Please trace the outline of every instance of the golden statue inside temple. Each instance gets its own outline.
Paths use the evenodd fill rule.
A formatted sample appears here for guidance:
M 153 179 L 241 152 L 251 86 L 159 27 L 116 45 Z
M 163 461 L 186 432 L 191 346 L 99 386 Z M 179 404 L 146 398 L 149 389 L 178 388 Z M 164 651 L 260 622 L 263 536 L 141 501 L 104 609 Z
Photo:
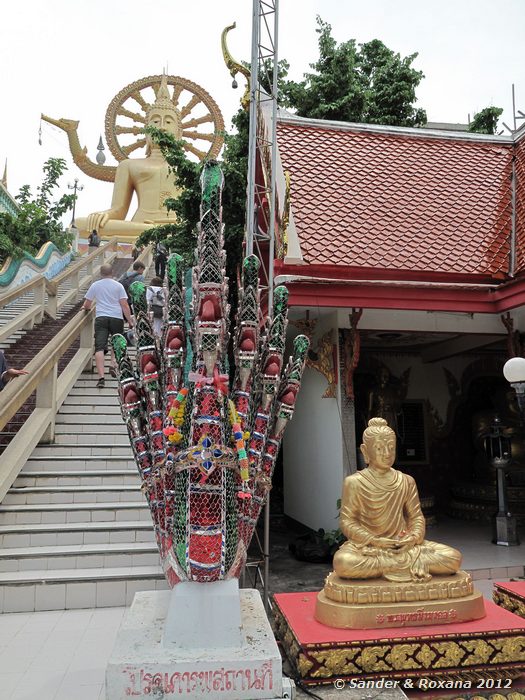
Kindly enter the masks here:
M 368 466 L 344 479 L 339 526 L 347 539 L 335 554 L 333 562 L 334 570 L 328 577 L 324 589 L 318 596 L 316 618 L 325 624 L 336 627 L 380 627 L 442 623 L 480 618 L 485 615 L 482 595 L 474 591 L 470 575 L 460 570 L 461 552 L 447 545 L 425 540 L 425 523 L 415 482 L 412 477 L 393 468 L 396 451 L 396 435 L 383 418 L 376 417 L 369 420 L 363 435 L 362 454 Z
M 75 221 L 81 235 L 86 236 L 96 229 L 102 239 L 115 237 L 124 242 L 133 242 L 145 229 L 175 221 L 174 212 L 168 212 L 164 205 L 165 199 L 177 197 L 180 192 L 159 147 L 154 144 L 149 136 L 143 134 L 144 126 L 153 125 L 165 130 L 184 142 L 184 149 L 201 160 L 218 155 L 223 143 L 224 122 L 218 106 L 206 91 L 196 84 L 178 76 L 159 75 L 141 79 L 124 88 L 111 102 L 106 113 L 106 137 L 110 150 L 119 163 L 115 166 L 107 166 L 89 160 L 85 149 L 81 148 L 77 134 L 78 122 L 64 119 L 54 120 L 42 114 L 42 119 L 66 131 L 75 164 L 89 176 L 108 181 L 115 181 L 110 208 L 92 213 Z M 134 193 L 137 198 L 138 208 L 131 220 L 126 220 Z M 130 153 L 145 147 L 145 155 L 141 158 L 130 158 Z

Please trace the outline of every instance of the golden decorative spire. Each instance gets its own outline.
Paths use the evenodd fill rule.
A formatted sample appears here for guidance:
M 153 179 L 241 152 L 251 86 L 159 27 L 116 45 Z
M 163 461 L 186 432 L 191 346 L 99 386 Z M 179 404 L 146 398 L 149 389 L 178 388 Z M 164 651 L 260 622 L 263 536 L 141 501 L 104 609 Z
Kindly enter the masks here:
M 168 110 L 178 114 L 178 111 L 171 98 L 168 87 L 167 77 L 166 73 L 163 73 L 160 85 L 156 93 L 156 98 L 154 103 L 148 108 L 147 119 L 148 119 L 150 112 L 155 109 Z
M 1 182 L 5 189 L 7 190 L 7 159 L 6 157 L 5 163 L 3 176 Z

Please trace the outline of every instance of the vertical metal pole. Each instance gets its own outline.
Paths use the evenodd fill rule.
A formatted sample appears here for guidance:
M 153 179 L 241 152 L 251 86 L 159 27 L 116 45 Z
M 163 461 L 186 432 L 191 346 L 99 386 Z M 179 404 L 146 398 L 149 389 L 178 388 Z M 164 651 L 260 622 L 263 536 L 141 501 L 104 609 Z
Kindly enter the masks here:
M 276 132 L 278 84 L 278 0 L 275 0 L 274 10 L 274 44 L 272 96 L 272 118 L 270 139 L 272 147 L 271 156 L 270 215 L 268 266 L 268 312 L 270 316 L 273 312 L 274 270 L 275 230 L 276 208 L 276 177 L 277 155 Z M 268 493 L 264 515 L 264 540 L 263 544 L 264 564 L 264 594 L 263 599 L 266 612 L 269 613 L 269 568 L 270 546 L 270 493 Z
M 251 85 L 249 119 L 249 140 L 247 198 L 246 213 L 246 255 L 251 255 L 253 252 L 253 245 L 255 222 L 254 210 L 255 206 L 255 185 L 257 130 L 257 98 L 259 89 L 258 82 L 259 27 L 259 0 L 253 0 L 252 15 L 252 36 L 251 59 Z
M 516 131 L 517 127 L 516 113 L 515 98 L 515 86 L 513 82 L 512 87 L 512 101 L 513 121 L 513 130 Z
M 73 188 L 74 192 L 73 197 L 74 195 L 72 213 L 72 218 L 70 226 L 73 226 L 75 222 L 76 201 L 77 195 L 77 189 L 78 181 L 79 180 L 75 179 Z

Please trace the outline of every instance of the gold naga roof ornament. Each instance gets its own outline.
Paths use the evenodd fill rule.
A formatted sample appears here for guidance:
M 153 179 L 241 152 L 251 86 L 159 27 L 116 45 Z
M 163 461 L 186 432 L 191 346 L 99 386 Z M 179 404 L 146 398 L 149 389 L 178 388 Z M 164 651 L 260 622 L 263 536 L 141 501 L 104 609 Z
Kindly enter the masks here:
M 251 75 L 250 69 L 234 59 L 229 50 L 227 44 L 227 35 L 231 29 L 237 28 L 235 21 L 233 24 L 226 27 L 221 34 L 221 45 L 224 61 L 233 79 L 232 87 L 237 88 L 236 75 L 239 73 L 245 76 L 246 82 L 245 91 L 241 99 L 241 105 L 243 109 L 248 110 L 250 101 Z
M 185 142 L 184 149 L 200 160 L 217 157 L 223 145 L 224 121 L 220 108 L 206 90 L 196 83 L 182 77 L 162 74 L 142 78 L 124 87 L 111 101 L 105 114 L 105 135 L 108 146 L 115 159 L 120 162 L 130 157 L 132 153 L 147 146 L 143 131 L 153 108 L 173 111 L 178 121 L 180 138 Z M 116 166 L 101 165 L 89 159 L 86 147 L 82 147 L 78 135 L 79 121 L 61 118 L 56 120 L 42 113 L 42 119 L 66 132 L 74 162 L 88 176 L 105 181 L 114 182 Z

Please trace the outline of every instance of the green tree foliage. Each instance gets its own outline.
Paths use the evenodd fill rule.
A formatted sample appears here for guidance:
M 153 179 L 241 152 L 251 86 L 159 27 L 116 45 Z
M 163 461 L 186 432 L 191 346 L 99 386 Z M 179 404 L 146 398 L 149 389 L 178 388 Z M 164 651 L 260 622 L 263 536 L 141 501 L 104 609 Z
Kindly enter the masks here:
M 153 126 L 148 126 L 145 130 L 159 147 L 181 192 L 177 198 L 167 198 L 164 203 L 168 210 L 176 213 L 176 222 L 154 227 L 146 230 L 137 238 L 136 245 L 141 246 L 160 241 L 164 241 L 171 251 L 178 252 L 184 259 L 186 266 L 191 266 L 196 242 L 196 226 L 199 219 L 200 193 L 200 174 L 201 166 L 189 160 L 185 154 L 183 141 L 177 139 L 171 134 Z
M 72 242 L 72 236 L 64 230 L 61 220 L 64 214 L 73 208 L 74 194 L 64 194 L 58 199 L 53 198 L 59 179 L 66 169 L 66 160 L 59 158 L 49 158 L 43 166 L 44 177 L 41 185 L 37 188 L 35 197 L 32 193 L 29 185 L 24 185 L 16 197 L 19 203 L 19 210 L 16 216 L 4 212 L 0 213 L 0 258 L 4 259 L 10 256 L 17 260 L 25 253 L 36 254 L 42 245 L 48 241 L 53 243 L 64 253 Z
M 137 240 L 137 246 L 146 245 L 152 242 L 165 241 L 171 250 L 183 256 L 187 267 L 192 264 L 196 238 L 196 227 L 200 217 L 200 200 L 201 196 L 200 177 L 202 166 L 191 161 L 186 157 L 183 141 L 177 139 L 172 135 L 155 127 L 149 126 L 145 130 L 159 146 L 181 191 L 177 198 L 170 198 L 165 201 L 165 207 L 176 214 L 176 222 L 151 228 L 142 233 Z M 227 253 L 227 273 L 230 277 L 234 276 L 242 254 L 242 240 L 244 228 L 244 217 L 246 193 L 246 178 L 248 151 L 248 115 L 241 109 L 233 120 L 239 132 L 234 136 L 225 135 L 224 160 L 220 162 L 225 178 L 225 184 L 223 192 L 223 220 L 225 224 L 225 245 Z
M 475 114 L 473 119 L 469 125 L 469 131 L 472 132 L 484 134 L 495 134 L 497 129 L 498 120 L 503 112 L 503 109 L 491 106 L 483 109 L 479 112 Z
M 426 112 L 413 106 L 416 98 L 415 91 L 424 76 L 422 72 L 414 69 L 412 63 L 418 54 L 414 53 L 404 58 L 387 47 L 378 39 L 357 46 L 354 39 L 338 44 L 331 34 L 332 27 L 318 16 L 319 60 L 310 66 L 314 72 L 306 73 L 302 82 L 285 81 L 282 87 L 284 104 L 297 111 L 298 116 L 322 119 L 403 126 L 419 126 L 426 123 Z

